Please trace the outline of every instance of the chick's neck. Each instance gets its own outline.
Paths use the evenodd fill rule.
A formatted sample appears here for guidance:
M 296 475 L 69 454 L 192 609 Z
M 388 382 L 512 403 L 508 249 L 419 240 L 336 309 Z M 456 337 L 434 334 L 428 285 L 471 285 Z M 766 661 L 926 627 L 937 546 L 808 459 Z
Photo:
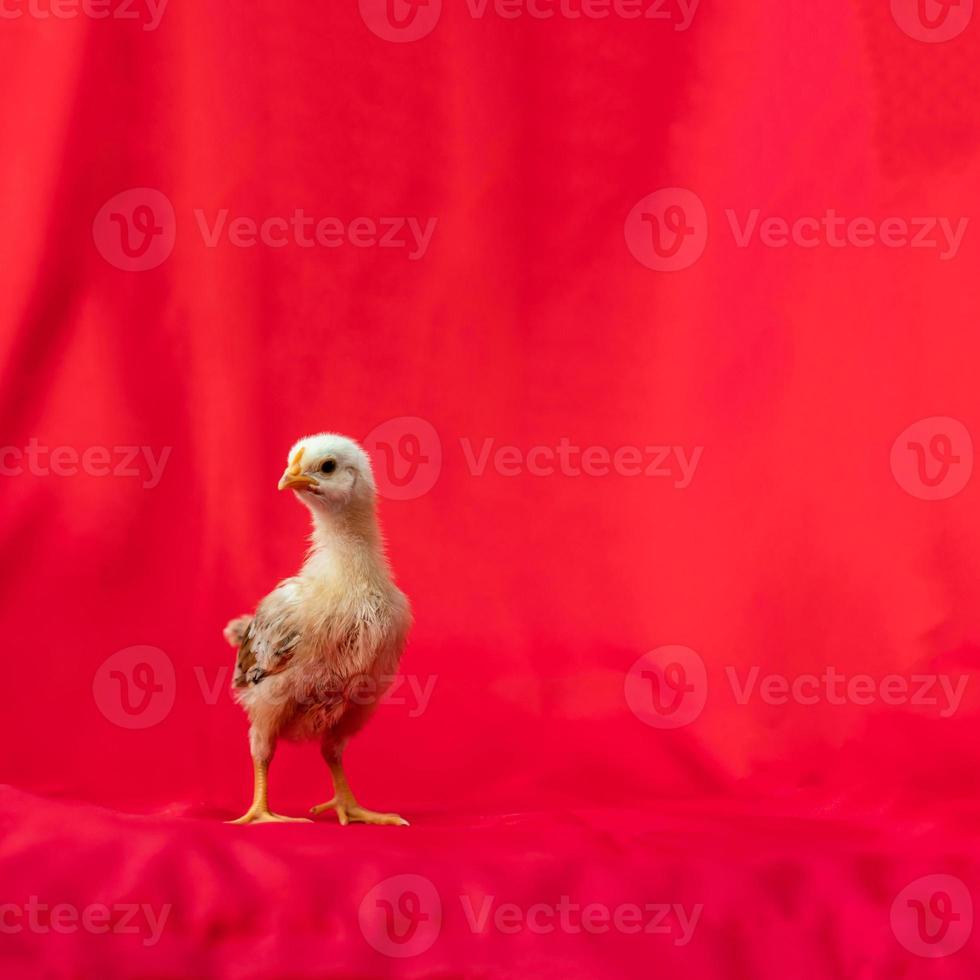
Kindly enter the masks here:
M 313 509 L 310 560 L 315 559 L 318 554 L 328 554 L 336 558 L 347 555 L 362 561 L 366 558 L 381 558 L 383 551 L 382 539 L 375 515 L 373 504 L 361 504 L 341 509 Z

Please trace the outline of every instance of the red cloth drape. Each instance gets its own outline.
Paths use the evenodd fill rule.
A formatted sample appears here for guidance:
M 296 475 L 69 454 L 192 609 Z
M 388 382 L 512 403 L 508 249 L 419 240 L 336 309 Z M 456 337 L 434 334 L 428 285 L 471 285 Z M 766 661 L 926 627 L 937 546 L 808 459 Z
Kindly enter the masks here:
M 0 199 L 0 390 L 4 648 L 3 845 L 7 924 L 27 923 L 27 902 L 173 904 L 172 916 L 152 949 L 113 934 L 6 931 L 9 976 L 41 956 L 49 975 L 490 975 L 649 975 L 759 977 L 975 976 L 976 940 L 909 950 L 890 915 L 905 886 L 936 874 L 912 898 L 973 924 L 961 892 L 979 885 L 976 838 L 980 638 L 980 511 L 972 448 L 978 433 L 978 31 L 972 1 L 748 5 L 647 0 L 286 5 L 0 0 Z M 298 566 L 305 544 L 306 512 L 274 488 L 291 442 L 321 429 L 365 439 L 376 461 L 391 559 L 417 618 L 397 690 L 348 752 L 351 781 L 366 804 L 403 811 L 413 830 L 221 827 L 249 798 L 245 718 L 227 693 L 233 658 L 220 629 Z M 493 894 L 499 902 L 705 905 L 690 944 L 659 935 L 473 932 L 459 896 Z M 366 940 L 357 911 L 378 882 L 406 873 L 432 882 L 444 908 L 439 938 L 414 956 L 387 956 Z M 272 769 L 273 805 L 296 813 L 326 797 L 329 782 L 315 749 L 282 749 Z

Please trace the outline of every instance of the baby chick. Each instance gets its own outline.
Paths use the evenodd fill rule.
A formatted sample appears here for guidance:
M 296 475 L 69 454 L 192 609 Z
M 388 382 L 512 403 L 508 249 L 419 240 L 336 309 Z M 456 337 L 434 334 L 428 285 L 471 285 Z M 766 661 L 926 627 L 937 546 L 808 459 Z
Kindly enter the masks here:
M 267 772 L 279 738 L 295 741 L 318 740 L 333 780 L 334 796 L 330 801 L 311 808 L 314 814 L 334 809 L 341 823 L 408 825 L 398 814 L 374 812 L 359 806 L 347 782 L 341 759 L 348 740 L 366 723 L 396 671 L 411 623 L 410 603 L 393 582 L 375 512 L 375 485 L 368 456 L 354 441 L 339 435 L 323 433 L 299 440 L 292 448 L 278 489 L 290 489 L 312 514 L 311 550 L 298 574 L 279 583 L 258 605 L 254 614 L 231 620 L 223 634 L 238 651 L 232 692 L 247 713 L 251 724 L 249 736 L 254 769 L 253 805 L 235 824 L 297 821 L 270 812 L 267 797 Z

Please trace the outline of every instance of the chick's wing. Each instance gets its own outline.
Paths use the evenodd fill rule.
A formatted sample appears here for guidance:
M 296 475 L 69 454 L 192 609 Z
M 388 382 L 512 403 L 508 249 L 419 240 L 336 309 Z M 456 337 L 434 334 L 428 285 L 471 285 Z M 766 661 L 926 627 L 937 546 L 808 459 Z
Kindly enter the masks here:
M 247 687 L 256 685 L 269 675 L 279 673 L 288 667 L 301 636 L 296 610 L 298 597 L 295 579 L 286 579 L 259 603 L 254 616 L 243 634 L 237 655 L 234 683 L 235 687 Z

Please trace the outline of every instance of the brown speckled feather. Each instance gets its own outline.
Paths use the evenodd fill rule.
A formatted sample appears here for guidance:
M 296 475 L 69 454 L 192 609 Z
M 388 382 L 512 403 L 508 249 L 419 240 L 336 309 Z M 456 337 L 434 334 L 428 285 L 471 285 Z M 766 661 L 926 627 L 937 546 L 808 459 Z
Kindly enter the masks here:
M 291 578 L 279 583 L 276 589 L 261 601 L 254 617 L 243 632 L 236 659 L 234 687 L 241 688 L 257 685 L 267 676 L 281 672 L 289 666 L 293 656 L 293 651 L 300 639 L 300 628 L 293 621 L 293 602 L 296 589 L 296 578 Z

